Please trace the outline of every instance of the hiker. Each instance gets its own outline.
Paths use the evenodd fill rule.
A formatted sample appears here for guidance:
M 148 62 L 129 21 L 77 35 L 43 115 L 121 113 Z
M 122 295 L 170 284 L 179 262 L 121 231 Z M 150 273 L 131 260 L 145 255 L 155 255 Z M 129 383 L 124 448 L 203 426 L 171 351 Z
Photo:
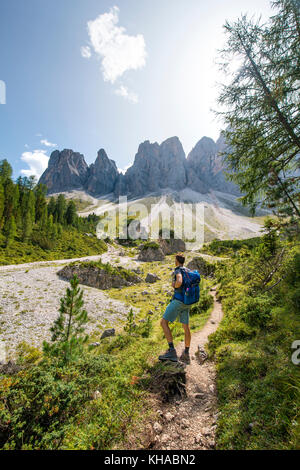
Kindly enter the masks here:
M 165 311 L 161 323 L 164 333 L 169 345 L 169 350 L 158 358 L 162 361 L 169 360 L 176 362 L 178 361 L 176 350 L 173 343 L 172 333 L 169 327 L 169 322 L 173 323 L 178 316 L 184 330 L 185 336 L 185 348 L 180 358 L 183 362 L 189 362 L 189 352 L 191 340 L 191 334 L 189 326 L 189 305 L 184 304 L 184 291 L 182 287 L 183 282 L 182 271 L 185 261 L 185 257 L 181 254 L 177 254 L 175 258 L 175 268 L 172 286 L 174 289 L 174 294 L 172 299 Z

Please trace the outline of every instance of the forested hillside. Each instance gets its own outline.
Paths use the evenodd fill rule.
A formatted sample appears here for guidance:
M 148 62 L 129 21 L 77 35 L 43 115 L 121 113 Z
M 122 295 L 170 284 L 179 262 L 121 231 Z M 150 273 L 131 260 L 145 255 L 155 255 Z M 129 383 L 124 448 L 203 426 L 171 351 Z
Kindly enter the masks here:
M 1 160 L 0 165 L 0 264 L 9 264 L 33 261 L 58 259 L 100 254 L 106 249 L 104 242 L 97 239 L 95 235 L 95 230 L 99 217 L 93 215 L 83 218 L 77 216 L 75 203 L 71 199 L 68 203 L 62 194 L 56 198 L 52 197 L 48 202 L 46 196 L 47 189 L 44 185 L 36 184 L 35 178 L 19 177 L 15 183 L 12 179 L 12 168 L 6 160 Z

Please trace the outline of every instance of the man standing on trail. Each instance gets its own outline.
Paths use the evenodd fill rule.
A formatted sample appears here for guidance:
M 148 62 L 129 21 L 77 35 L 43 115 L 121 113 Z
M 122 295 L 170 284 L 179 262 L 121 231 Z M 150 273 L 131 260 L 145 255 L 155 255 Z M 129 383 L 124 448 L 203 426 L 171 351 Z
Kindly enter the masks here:
M 182 360 L 189 363 L 189 351 L 191 340 L 191 334 L 189 326 L 189 306 L 184 304 L 184 292 L 182 287 L 183 279 L 181 271 L 185 261 L 185 257 L 181 254 L 177 254 L 175 258 L 175 268 L 172 286 L 174 289 L 174 294 L 172 299 L 165 311 L 161 323 L 164 333 L 169 345 L 168 351 L 164 355 L 159 356 L 159 360 L 164 361 L 168 360 L 176 362 L 178 361 L 176 350 L 173 343 L 172 333 L 169 327 L 169 322 L 173 323 L 178 316 L 184 330 L 185 336 L 185 349 L 180 358 Z

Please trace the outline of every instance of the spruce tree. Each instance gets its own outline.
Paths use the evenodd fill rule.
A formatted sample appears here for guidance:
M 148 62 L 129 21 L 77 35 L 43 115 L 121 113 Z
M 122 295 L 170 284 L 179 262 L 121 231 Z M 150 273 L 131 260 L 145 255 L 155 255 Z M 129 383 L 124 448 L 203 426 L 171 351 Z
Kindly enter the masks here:
M 57 199 L 56 201 L 55 214 L 55 221 L 60 224 L 63 225 L 65 220 L 66 202 L 64 195 L 60 194 Z
M 85 326 L 88 321 L 87 311 L 83 309 L 83 292 L 78 286 L 79 282 L 77 277 L 75 276 L 70 282 L 70 288 L 68 287 L 65 295 L 60 302 L 59 316 L 55 321 L 51 329 L 52 335 L 51 343 L 45 342 L 43 344 L 44 353 L 50 357 L 56 359 L 62 364 L 66 364 L 71 361 L 75 361 L 79 357 L 83 350 L 83 346 L 89 338 L 85 333 Z
M 23 233 L 22 235 L 23 241 L 28 242 L 31 236 L 33 229 L 32 217 L 30 213 L 30 211 L 27 211 L 25 215 L 23 226 Z
M 13 241 L 16 236 L 17 232 L 17 229 L 14 216 L 12 215 L 6 222 L 4 229 L 6 237 L 6 247 L 9 247 Z
M 75 225 L 75 224 L 77 217 L 76 207 L 74 201 L 70 200 L 67 207 L 66 211 L 65 218 L 67 225 Z
M 127 316 L 127 320 L 126 324 L 124 328 L 124 332 L 125 331 L 130 335 L 132 335 L 133 332 L 135 327 L 134 318 L 134 316 L 133 309 L 131 308 Z
M 0 230 L 2 229 L 3 223 L 4 206 L 5 202 L 4 188 L 3 185 L 0 179 Z
M 55 212 L 56 205 L 55 198 L 52 196 L 50 199 L 50 200 L 48 204 L 48 214 L 50 217 L 50 215 L 54 216 Z
M 300 145 L 300 109 L 299 105 L 300 95 L 300 12 L 298 0 L 276 0 L 272 5 L 277 11 L 267 24 L 262 25 L 259 21 L 250 20 L 245 16 L 233 23 L 226 23 L 225 28 L 228 37 L 227 46 L 222 52 L 223 68 L 228 74 L 229 82 L 224 85 L 218 101 L 225 108 L 220 114 L 228 127 L 224 134 L 229 147 L 225 160 L 229 164 L 230 178 L 238 184 L 243 194 L 242 200 L 245 204 L 249 204 L 254 212 L 260 202 L 282 217 L 300 217 L 299 198 L 299 185 L 300 179 L 298 174 Z M 231 66 L 237 60 L 241 63 L 239 67 L 232 71 Z
M 0 178 L 2 181 L 4 183 L 12 177 L 12 168 L 11 166 L 6 159 L 0 161 Z

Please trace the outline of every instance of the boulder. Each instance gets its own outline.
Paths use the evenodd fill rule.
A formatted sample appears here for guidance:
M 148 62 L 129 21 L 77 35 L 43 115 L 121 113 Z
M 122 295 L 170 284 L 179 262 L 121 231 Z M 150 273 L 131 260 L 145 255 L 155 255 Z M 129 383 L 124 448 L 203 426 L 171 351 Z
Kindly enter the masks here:
M 199 256 L 194 258 L 187 264 L 187 268 L 188 268 L 192 270 L 196 270 L 200 273 L 199 274 L 205 277 L 210 277 L 210 278 L 214 277 L 215 267 L 214 265 L 206 261 L 203 257 Z
M 99 289 L 106 290 L 112 288 L 117 288 L 129 286 L 142 282 L 142 279 L 133 272 L 120 267 L 113 267 L 110 265 L 103 265 L 100 263 L 84 262 L 82 263 L 71 263 L 58 272 L 59 276 L 64 279 L 71 280 L 75 275 L 78 277 L 80 284 L 86 285 L 91 287 L 95 287 Z
M 102 339 L 109 337 L 115 336 L 115 330 L 113 327 L 112 329 L 108 329 L 103 332 L 101 336 L 101 340 Z
M 166 258 L 160 246 L 154 243 L 146 243 L 143 247 L 142 245 L 138 258 L 138 260 L 146 262 L 158 261 L 162 261 Z
M 185 252 L 186 250 L 186 246 L 184 241 L 180 239 L 176 239 L 172 238 L 168 239 L 164 239 L 160 238 L 159 240 L 159 244 L 164 254 L 165 255 L 169 255 L 181 252 Z
M 150 283 L 154 283 L 158 281 L 159 280 L 161 279 L 155 274 L 149 273 L 148 273 L 146 277 L 145 282 Z

